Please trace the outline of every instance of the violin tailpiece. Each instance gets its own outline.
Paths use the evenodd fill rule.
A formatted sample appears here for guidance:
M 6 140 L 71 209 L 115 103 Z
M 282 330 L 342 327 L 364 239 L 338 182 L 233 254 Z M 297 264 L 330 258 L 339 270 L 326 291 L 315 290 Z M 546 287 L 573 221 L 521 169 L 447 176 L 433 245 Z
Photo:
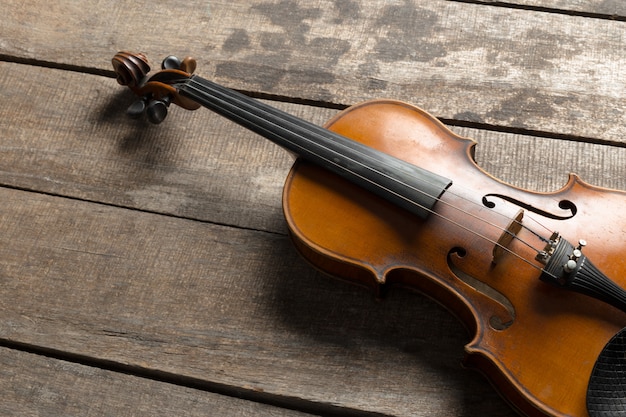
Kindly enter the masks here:
M 537 259 L 545 261 L 546 265 L 540 277 L 542 281 L 555 285 L 561 288 L 580 293 L 602 301 L 626 313 L 626 291 L 605 275 L 582 253 L 582 247 L 586 245 L 585 241 L 581 240 L 576 248 L 562 237 L 555 233 L 546 247 L 546 251 L 539 255 Z

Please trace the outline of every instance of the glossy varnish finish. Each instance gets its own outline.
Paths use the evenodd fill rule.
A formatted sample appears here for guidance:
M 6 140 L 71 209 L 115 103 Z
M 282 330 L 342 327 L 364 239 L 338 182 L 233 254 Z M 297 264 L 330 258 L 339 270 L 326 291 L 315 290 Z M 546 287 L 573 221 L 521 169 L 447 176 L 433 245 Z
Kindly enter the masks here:
M 436 299 L 460 317 L 475 337 L 467 347 L 467 362 L 490 377 L 514 406 L 527 415 L 549 416 L 586 415 L 586 393 L 595 360 L 609 339 L 622 327 L 624 310 L 617 315 L 613 305 L 623 309 L 624 301 L 608 304 L 579 302 L 575 296 L 562 298 L 535 279 L 565 283 L 563 263 L 568 262 L 568 273 L 586 264 L 579 250 L 588 243 L 584 238 L 576 250 L 568 242 L 574 235 L 587 234 L 598 251 L 599 273 L 624 300 L 623 283 L 604 276 L 601 270 L 621 275 L 622 270 L 612 257 L 619 243 L 607 240 L 607 235 L 626 220 L 615 211 L 623 203 L 624 193 L 591 187 L 573 175 L 561 191 L 550 194 L 539 194 L 508 186 L 478 169 L 473 157 L 474 142 L 458 137 L 423 110 L 398 101 L 373 101 L 349 108 L 327 124 L 336 134 L 193 74 L 195 59 L 169 57 L 162 62 L 163 70 L 149 76 L 146 56 L 121 51 L 112 60 L 119 84 L 129 86 L 140 98 L 128 113 L 137 117 L 146 112 L 150 121 L 159 125 L 166 118 L 169 101 L 191 110 L 201 105 L 296 153 L 300 157 L 284 189 L 284 212 L 297 244 L 305 256 L 324 271 L 375 287 L 394 283 L 417 289 Z M 593 278 L 574 271 L 580 289 L 591 287 Z M 589 292 L 601 300 L 611 300 L 607 291 Z M 568 336 L 572 330 L 583 338 Z
M 542 248 L 542 243 L 524 228 L 507 248 L 530 262 L 508 252 L 492 264 L 492 248 L 516 211 L 509 203 L 498 202 L 493 210 L 480 203 L 483 196 L 492 193 L 503 194 L 556 214 L 567 214 L 557 206 L 560 200 L 572 201 L 579 210 L 571 219 L 553 220 L 526 212 L 522 223 L 549 238 L 550 230 L 557 230 L 571 242 L 583 237 L 588 243 L 585 252 L 605 273 L 623 287 L 625 264 L 622 260 L 623 244 L 621 238 L 626 218 L 621 210 L 626 198 L 624 193 L 591 187 L 573 175 L 563 190 L 548 194 L 533 193 L 509 186 L 491 177 L 476 166 L 472 158 L 474 142 L 455 135 L 423 111 L 403 103 L 387 101 L 373 101 L 347 109 L 328 124 L 330 129 L 452 179 L 454 183 L 435 206 L 435 213 L 423 221 L 306 163 L 298 163 L 291 172 L 284 191 L 284 209 L 294 240 L 301 253 L 322 270 L 373 287 L 395 283 L 418 290 L 436 299 L 458 316 L 475 337 L 466 347 L 466 364 L 484 373 L 510 402 L 524 414 L 535 416 L 587 416 L 585 401 L 588 380 L 598 354 L 611 337 L 626 324 L 626 314 L 596 300 L 556 288 L 539 281 L 539 264 L 534 258 L 535 252 L 520 241 Z M 488 287 L 478 285 L 468 275 Z
M 142 2 L 125 0 L 65 1 L 6 0 L 0 3 L 0 71 L 2 148 L 0 154 L 0 345 L 0 415 L 88 416 L 187 415 L 253 416 L 350 415 L 413 417 L 510 417 L 517 415 L 481 376 L 458 367 L 468 335 L 448 312 L 418 294 L 392 289 L 380 303 L 367 291 L 321 276 L 302 261 L 287 238 L 279 194 L 294 159 L 286 151 L 212 113 L 176 110 L 157 128 L 125 117 L 124 110 L 133 100 L 111 77 L 110 56 L 122 48 L 142 51 L 156 63 L 167 54 L 196 56 L 199 73 L 225 86 L 278 100 L 271 104 L 320 125 L 333 116 L 338 106 L 384 96 L 416 104 L 442 119 L 458 133 L 477 140 L 476 161 L 490 174 L 527 189 L 550 191 L 562 187 L 571 171 L 594 184 L 626 190 L 625 106 L 624 3 L 617 0 L 515 0 L 506 2 L 302 0 L 237 0 Z M 425 289 L 434 295 L 450 290 L 439 286 Z M 611 226 L 610 242 L 624 232 Z M 387 279 L 402 280 L 398 270 Z

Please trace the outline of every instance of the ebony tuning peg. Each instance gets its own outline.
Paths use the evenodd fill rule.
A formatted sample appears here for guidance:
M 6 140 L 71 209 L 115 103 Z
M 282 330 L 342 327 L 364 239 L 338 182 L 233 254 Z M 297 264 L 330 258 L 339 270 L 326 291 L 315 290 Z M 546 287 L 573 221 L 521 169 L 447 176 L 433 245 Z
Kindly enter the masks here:
M 149 121 L 154 124 L 160 124 L 166 117 L 168 113 L 168 108 L 171 101 L 170 97 L 165 97 L 160 100 L 152 100 L 148 102 L 146 109 L 146 113 Z
M 168 108 L 171 102 L 171 97 L 165 97 L 162 99 L 148 99 L 147 97 L 143 97 L 130 105 L 126 112 L 129 117 L 133 119 L 139 119 L 145 112 L 149 121 L 154 124 L 160 124 L 166 117 L 168 113 Z
M 141 98 L 130 105 L 127 110 L 126 113 L 129 117 L 133 119 L 136 119 L 140 118 L 146 109 L 147 105 L 147 101 L 145 97 Z
M 178 58 L 175 56 L 171 55 L 167 57 L 162 61 L 161 68 L 164 70 L 173 69 L 177 70 L 181 69 L 182 63 L 182 61 Z
M 162 62 L 161 66 L 163 70 L 179 70 L 190 74 L 194 72 L 196 68 L 196 62 L 194 58 L 188 57 L 182 60 L 172 55 L 165 58 Z
M 160 124 L 166 117 L 168 113 L 168 108 L 171 102 L 171 97 L 166 97 L 162 99 L 149 99 L 149 97 L 143 97 L 129 106 L 127 110 L 127 115 L 134 119 L 141 117 L 144 112 L 145 112 L 150 122 L 154 124 Z M 163 70 L 176 69 L 181 69 L 182 65 L 182 61 L 178 58 L 174 56 L 167 56 L 162 62 L 161 67 Z
M 167 117 L 170 102 L 174 102 L 191 111 L 201 106 L 191 100 L 178 100 L 173 91 L 162 84 L 168 84 L 179 77 L 187 77 L 196 69 L 196 61 L 190 57 L 181 60 L 173 55 L 166 57 L 162 62 L 161 67 L 163 72 L 148 79 L 148 73 L 150 69 L 147 59 L 143 54 L 134 54 L 122 51 L 115 55 L 112 62 L 119 83 L 127 86 L 141 98 L 129 106 L 126 113 L 131 118 L 140 118 L 145 112 L 149 121 L 155 124 L 159 124 Z

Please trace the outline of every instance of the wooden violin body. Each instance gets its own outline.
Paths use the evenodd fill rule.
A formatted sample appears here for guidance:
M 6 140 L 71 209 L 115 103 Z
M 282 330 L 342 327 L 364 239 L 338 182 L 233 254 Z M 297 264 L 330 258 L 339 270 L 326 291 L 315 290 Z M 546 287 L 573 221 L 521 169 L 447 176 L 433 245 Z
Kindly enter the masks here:
M 399 285 L 421 292 L 443 304 L 464 323 L 473 338 L 466 348 L 465 364 L 482 372 L 517 410 L 528 416 L 588 416 L 587 391 L 596 360 L 610 339 L 626 325 L 626 316 L 619 301 L 607 302 L 542 281 L 558 241 L 585 240 L 584 253 L 616 287 L 626 288 L 626 244 L 623 238 L 626 227 L 626 193 L 592 186 L 572 175 L 563 189 L 552 193 L 529 192 L 503 183 L 480 169 L 473 160 L 475 142 L 455 135 L 432 116 L 413 106 L 392 100 L 378 100 L 350 107 L 326 124 L 329 131 L 450 180 L 426 216 L 419 216 L 369 191 L 324 166 L 340 164 L 339 158 L 323 156 L 321 164 L 299 158 L 288 176 L 283 193 L 284 213 L 294 241 L 301 254 L 322 271 L 375 289 L 379 292 L 388 285 Z M 180 84 L 181 70 L 168 70 L 167 75 L 149 82 L 168 83 L 168 95 L 174 89 L 188 100 L 196 101 L 268 137 L 277 124 L 302 136 L 304 126 L 266 107 L 258 111 L 239 96 L 234 97 L 203 81 Z M 583 241 L 564 262 L 573 261 L 576 272 L 581 267 Z M 239 106 L 245 116 L 232 116 Z M 273 120 L 267 126 L 262 117 Z M 137 82 L 132 88 L 143 91 Z M 148 89 L 154 95 L 155 84 Z
M 283 203 L 287 220 L 297 246 L 302 254 L 319 268 L 331 274 L 374 287 L 396 283 L 419 291 L 437 300 L 462 320 L 474 337 L 466 347 L 465 364 L 484 373 L 509 402 L 528 416 L 587 416 L 585 400 L 589 378 L 597 357 L 610 338 L 626 324 L 626 315 L 614 308 L 580 294 L 565 292 L 537 280 L 537 271 L 508 254 L 492 265 L 492 249 L 470 232 L 462 230 L 442 217 L 422 221 L 310 164 L 298 161 L 290 174 L 285 187 Z M 477 201 L 487 193 L 499 193 L 516 196 L 539 207 L 551 207 L 558 211 L 558 201 L 569 200 L 576 203 L 578 211 L 570 220 L 541 220 L 571 239 L 586 238 L 588 256 L 601 261 L 606 273 L 625 286 L 624 235 L 626 194 L 592 187 L 574 176 L 562 190 L 548 194 L 531 193 L 499 182 L 477 167 L 472 157 L 475 142 L 458 137 L 425 112 L 404 103 L 385 101 L 373 101 L 350 108 L 328 123 L 330 129 L 455 180 L 452 190 L 457 186 L 475 193 Z M 497 240 L 502 231 L 476 220 L 475 228 L 484 230 Z M 438 210 L 450 212 L 445 217 L 461 219 L 468 217 L 441 205 Z M 483 206 L 462 204 L 477 215 L 490 210 Z M 517 254 L 525 251 L 523 244 L 515 242 Z M 480 286 L 466 276 L 480 279 Z

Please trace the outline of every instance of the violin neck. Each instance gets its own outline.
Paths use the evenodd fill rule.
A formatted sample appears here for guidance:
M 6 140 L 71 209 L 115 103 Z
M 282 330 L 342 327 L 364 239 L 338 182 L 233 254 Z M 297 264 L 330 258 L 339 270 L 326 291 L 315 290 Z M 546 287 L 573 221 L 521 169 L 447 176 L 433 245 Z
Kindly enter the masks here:
M 375 194 L 425 219 L 433 211 L 433 207 L 440 197 L 451 184 L 450 180 L 328 130 L 198 76 L 194 75 L 179 86 L 179 94 L 193 100 L 207 108 L 266 138 L 306 160 L 331 171 Z

